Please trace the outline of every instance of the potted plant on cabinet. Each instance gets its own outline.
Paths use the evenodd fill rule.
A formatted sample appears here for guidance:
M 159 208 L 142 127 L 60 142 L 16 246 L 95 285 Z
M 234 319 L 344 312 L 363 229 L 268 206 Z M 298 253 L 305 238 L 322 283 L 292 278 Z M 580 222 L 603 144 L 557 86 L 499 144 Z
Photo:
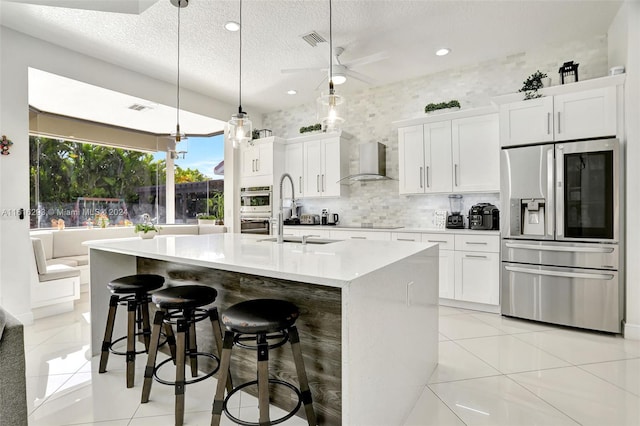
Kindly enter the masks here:
M 518 91 L 526 93 L 524 100 L 535 99 L 543 96 L 539 92 L 538 94 L 538 90 L 544 87 L 543 79 L 547 79 L 547 73 L 542 73 L 538 70 L 527 78 L 523 83 L 522 88 Z
M 145 213 L 142 217 L 143 222 L 135 225 L 134 232 L 138 234 L 139 237 L 145 239 L 149 239 L 153 238 L 158 232 L 160 228 L 155 226 L 152 222 L 149 214 Z
M 197 215 L 197 219 L 198 225 L 214 225 L 217 219 L 217 215 L 207 215 L 203 213 L 201 213 Z

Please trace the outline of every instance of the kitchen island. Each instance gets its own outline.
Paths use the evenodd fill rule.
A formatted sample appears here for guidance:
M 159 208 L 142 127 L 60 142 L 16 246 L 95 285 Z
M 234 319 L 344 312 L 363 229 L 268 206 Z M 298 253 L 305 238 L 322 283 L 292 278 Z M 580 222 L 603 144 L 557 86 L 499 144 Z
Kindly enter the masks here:
M 113 278 L 136 273 L 157 273 L 166 277 L 169 285 L 192 284 L 210 285 L 218 290 L 219 296 L 215 303 L 221 311 L 242 300 L 265 297 L 289 300 L 300 307 L 301 313 L 297 323 L 314 402 L 320 424 L 337 425 L 401 425 L 420 395 L 437 363 L 438 351 L 438 248 L 436 244 L 374 241 L 340 241 L 323 244 L 276 243 L 263 240 L 264 236 L 244 234 L 219 234 L 192 236 L 160 236 L 150 240 L 135 238 L 86 242 L 90 250 L 92 355 L 97 356 L 100 350 L 110 295 L 106 285 Z M 233 354 L 233 380 L 252 379 L 255 375 L 255 353 L 238 349 Z M 273 375 L 291 378 L 294 371 L 288 345 L 273 352 Z M 124 334 L 124 315 L 119 313 L 115 336 Z M 202 324 L 202 331 L 198 337 L 211 335 L 210 329 Z M 200 347 L 213 347 L 210 340 Z M 280 406 L 278 397 L 272 402 Z

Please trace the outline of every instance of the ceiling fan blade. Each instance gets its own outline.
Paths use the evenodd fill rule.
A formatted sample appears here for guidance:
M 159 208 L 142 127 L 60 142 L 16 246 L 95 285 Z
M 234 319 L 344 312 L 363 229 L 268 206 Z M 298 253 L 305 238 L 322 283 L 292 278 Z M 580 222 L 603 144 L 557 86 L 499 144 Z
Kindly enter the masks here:
M 288 69 L 283 69 L 282 68 L 281 73 L 285 74 L 288 73 L 309 72 L 316 72 L 325 70 L 327 69 L 317 68 L 290 68 Z
M 341 64 L 351 68 L 356 67 L 376 62 L 381 61 L 388 58 L 387 52 L 378 52 L 378 53 L 352 60 Z
M 349 78 L 353 78 L 355 79 L 371 85 L 376 83 L 376 80 L 369 77 L 361 73 L 348 69 L 346 73 Z
M 321 86 L 327 82 L 328 78 L 329 77 L 326 77 L 322 79 L 322 80 L 315 89 L 315 91 L 316 91 L 320 90 Z

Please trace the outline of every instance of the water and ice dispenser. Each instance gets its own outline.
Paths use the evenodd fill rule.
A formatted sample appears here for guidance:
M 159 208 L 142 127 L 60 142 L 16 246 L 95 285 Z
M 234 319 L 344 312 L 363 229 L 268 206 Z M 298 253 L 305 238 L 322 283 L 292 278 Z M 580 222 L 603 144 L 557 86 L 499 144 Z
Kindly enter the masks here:
M 511 208 L 512 208 L 511 236 L 545 236 L 545 220 L 546 216 L 545 211 L 546 203 L 546 199 L 542 198 L 526 198 L 521 199 L 512 199 Z M 517 218 L 520 220 L 512 220 Z

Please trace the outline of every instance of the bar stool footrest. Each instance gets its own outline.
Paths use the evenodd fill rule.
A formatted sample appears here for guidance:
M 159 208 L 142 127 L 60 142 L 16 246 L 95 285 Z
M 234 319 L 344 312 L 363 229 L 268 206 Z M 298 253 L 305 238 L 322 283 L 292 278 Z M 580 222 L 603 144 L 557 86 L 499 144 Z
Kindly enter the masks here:
M 202 376 L 188 380 L 184 380 L 184 384 L 187 385 L 199 382 L 213 376 L 213 375 L 217 373 L 220 367 L 220 362 L 219 358 L 215 355 L 211 353 L 200 352 L 186 354 L 188 356 L 193 355 L 205 357 L 215 360 L 217 363 L 216 367 L 211 371 Z M 157 373 L 159 369 L 169 362 L 173 362 L 173 358 L 168 358 L 157 365 L 153 370 L 153 378 L 158 382 L 165 385 L 175 386 L 175 381 L 168 381 L 158 377 Z
M 267 381 L 271 384 L 286 386 L 295 392 L 298 401 L 296 406 L 289 412 L 281 418 L 269 421 L 273 425 L 278 424 L 286 421 L 295 415 L 302 405 L 302 395 L 299 389 L 294 385 L 283 380 L 271 378 Z M 259 381 L 256 380 L 250 381 L 237 386 L 230 392 L 228 394 L 224 400 L 223 409 L 226 415 L 232 422 L 245 426 L 260 426 L 263 424 L 259 422 L 251 422 L 237 418 L 230 413 L 227 407 L 228 400 L 237 392 L 249 386 L 257 385 Z

